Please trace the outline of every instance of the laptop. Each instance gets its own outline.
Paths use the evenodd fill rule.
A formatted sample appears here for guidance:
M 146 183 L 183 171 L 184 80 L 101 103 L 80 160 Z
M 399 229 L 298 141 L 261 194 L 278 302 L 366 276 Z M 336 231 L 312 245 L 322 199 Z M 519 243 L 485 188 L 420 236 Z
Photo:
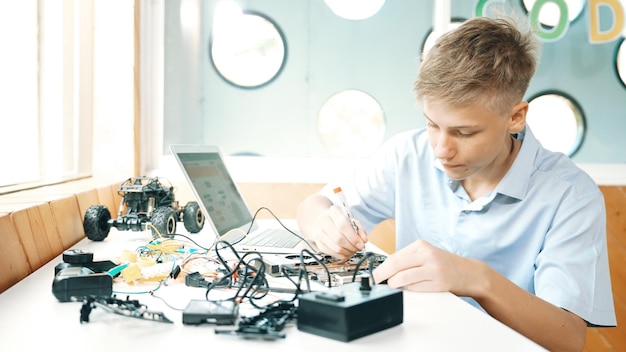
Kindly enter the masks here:
M 225 165 L 221 151 L 218 146 L 206 145 L 171 144 L 170 151 L 181 168 L 193 192 L 194 196 L 205 216 L 205 225 L 210 224 L 220 240 L 228 241 L 238 252 L 255 251 L 261 253 L 290 254 L 299 254 L 303 248 L 315 253 L 314 249 L 308 244 L 303 235 L 293 229 L 286 230 L 277 220 L 267 221 L 267 219 L 260 224 L 258 219 L 253 220 L 254 212 L 250 210 Z

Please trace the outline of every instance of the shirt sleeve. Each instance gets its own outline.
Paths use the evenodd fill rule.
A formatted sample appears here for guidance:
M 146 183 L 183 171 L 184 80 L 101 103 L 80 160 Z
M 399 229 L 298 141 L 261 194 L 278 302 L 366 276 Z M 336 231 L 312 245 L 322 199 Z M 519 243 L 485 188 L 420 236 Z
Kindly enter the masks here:
M 325 186 L 319 193 L 329 198 L 333 203 L 337 202 L 333 193 L 333 189 L 340 186 L 354 215 L 364 226 L 368 232 L 381 222 L 395 217 L 396 207 L 396 199 L 398 171 L 403 163 L 411 162 L 407 155 L 415 154 L 416 140 L 421 133 L 413 130 L 395 135 L 387 141 L 370 157 L 362 161 L 348 174 L 334 180 Z
M 602 193 L 598 189 L 595 193 L 564 197 L 560 209 L 555 215 L 553 223 L 545 238 L 545 243 L 536 260 L 535 290 L 536 295 L 583 318 L 591 326 L 616 326 L 616 320 L 609 271 L 608 254 L 606 240 L 606 215 Z

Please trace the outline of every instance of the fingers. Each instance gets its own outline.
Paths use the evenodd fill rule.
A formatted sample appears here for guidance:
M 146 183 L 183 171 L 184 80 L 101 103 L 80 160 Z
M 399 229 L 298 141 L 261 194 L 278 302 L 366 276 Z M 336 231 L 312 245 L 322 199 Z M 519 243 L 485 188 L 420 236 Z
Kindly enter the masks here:
M 387 285 L 395 288 L 406 289 L 410 291 L 429 292 L 435 292 L 450 291 L 446 281 L 439 279 L 432 267 L 424 266 L 419 267 L 414 267 L 398 272 L 387 279 Z
M 405 270 L 419 266 L 419 264 L 412 258 L 404 256 L 398 251 L 390 256 L 374 270 L 372 274 L 375 282 L 378 283 L 385 281 L 391 286 L 396 287 L 403 287 L 406 283 L 402 284 L 404 280 L 398 279 L 403 276 L 399 275 Z
M 392 275 L 386 279 L 385 283 L 391 287 L 402 289 L 410 289 L 419 290 L 420 287 L 427 286 L 430 282 L 422 272 L 425 269 L 422 267 L 413 267 L 408 269 L 398 272 Z M 377 268 L 374 272 L 375 280 L 379 283 L 378 281 L 380 276 Z
M 422 266 L 424 263 L 424 258 L 429 255 L 423 253 L 430 246 L 427 242 L 419 240 L 406 247 L 405 247 L 391 255 L 382 263 L 376 268 L 373 274 L 376 282 L 389 281 L 392 276 L 405 270 Z
M 484 282 L 484 275 L 480 275 L 484 270 L 482 263 L 476 260 L 456 255 L 441 249 L 423 240 L 419 240 L 391 255 L 373 271 L 373 275 L 375 282 L 379 283 L 385 280 L 390 287 L 403 288 L 414 291 L 431 292 L 449 292 L 461 296 L 470 296 L 482 289 L 481 282 Z
M 367 236 L 366 232 L 359 222 L 357 225 L 359 231 L 355 233 L 354 228 L 339 206 L 331 206 L 318 220 L 319 227 L 315 237 L 316 244 L 321 251 L 338 259 L 343 260 L 351 258 L 356 252 L 364 248 Z
M 366 244 L 368 240 L 366 231 L 365 231 L 363 226 L 360 221 L 356 220 L 355 221 L 357 225 L 358 231 L 357 233 L 364 246 L 365 242 Z
M 392 287 L 399 288 L 403 288 L 414 291 L 429 292 L 451 291 L 458 279 L 453 273 L 457 271 L 450 259 L 450 253 L 444 251 L 436 247 L 425 241 L 419 240 L 391 255 L 373 271 L 374 280 L 378 283 L 386 280 L 387 284 Z

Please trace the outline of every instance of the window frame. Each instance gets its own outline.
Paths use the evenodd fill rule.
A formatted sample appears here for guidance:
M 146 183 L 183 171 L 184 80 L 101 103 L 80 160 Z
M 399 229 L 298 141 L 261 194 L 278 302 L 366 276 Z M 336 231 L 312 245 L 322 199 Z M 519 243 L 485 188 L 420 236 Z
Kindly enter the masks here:
M 25 161 L 37 163 L 37 171 L 31 174 L 25 182 L 6 180 L 7 184 L 0 184 L 0 195 L 62 183 L 91 176 L 92 170 L 93 82 L 94 57 L 93 52 L 93 27 L 94 23 L 93 0 L 65 0 L 53 3 L 42 0 L 37 0 L 35 5 L 37 32 L 37 57 L 36 100 L 37 108 L 36 117 L 37 125 L 35 134 L 40 141 L 36 161 Z M 45 41 L 46 20 L 62 25 L 61 34 L 62 47 L 61 52 L 48 53 Z M 55 81 L 56 77 L 45 73 L 60 69 L 46 59 L 46 55 L 60 54 L 62 63 L 61 74 L 64 80 L 60 83 Z M 60 136 L 49 130 L 54 124 L 61 124 L 55 131 L 61 131 Z M 54 12 L 63 18 L 50 19 Z M 55 110 L 45 103 L 61 108 Z M 60 149 L 62 156 L 55 156 Z M 61 6 L 53 8 L 45 6 Z

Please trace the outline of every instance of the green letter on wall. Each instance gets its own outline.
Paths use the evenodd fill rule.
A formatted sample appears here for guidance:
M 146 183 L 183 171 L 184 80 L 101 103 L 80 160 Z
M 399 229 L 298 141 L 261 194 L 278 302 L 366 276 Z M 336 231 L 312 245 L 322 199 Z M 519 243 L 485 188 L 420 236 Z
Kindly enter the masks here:
M 530 18 L 530 24 L 533 30 L 535 30 L 539 38 L 544 41 L 551 42 L 561 39 L 566 33 L 569 26 L 568 11 L 568 7 L 564 0 L 537 0 L 533 6 L 529 14 Z M 557 5 L 559 9 L 559 17 L 557 25 L 550 30 L 546 30 L 546 28 L 539 23 L 539 14 L 542 7 L 549 2 L 551 2 Z

